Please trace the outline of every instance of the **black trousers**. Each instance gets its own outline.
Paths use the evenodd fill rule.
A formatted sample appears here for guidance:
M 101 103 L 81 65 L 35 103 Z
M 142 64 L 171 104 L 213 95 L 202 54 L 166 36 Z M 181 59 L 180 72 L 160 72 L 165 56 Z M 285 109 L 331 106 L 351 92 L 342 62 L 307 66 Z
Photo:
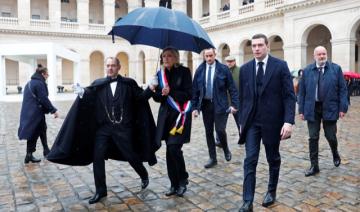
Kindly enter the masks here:
M 221 113 L 219 114 L 215 113 L 214 109 L 214 105 L 212 101 L 206 100 L 204 99 L 202 103 L 203 122 L 205 127 L 207 144 L 210 158 L 214 160 L 218 160 L 216 158 L 216 150 L 214 134 L 214 124 L 215 126 L 215 130 L 219 138 L 219 140 L 222 145 L 224 151 L 226 154 L 229 150 L 228 147 L 226 130 L 226 126 L 228 117 L 228 113 Z
M 44 116 L 41 121 L 37 128 L 36 129 L 31 139 L 27 140 L 27 153 L 32 153 L 36 151 L 36 146 L 38 138 L 40 137 L 41 141 L 43 144 L 43 146 L 45 141 L 47 147 L 46 131 L 47 129 L 45 118 L 45 116 Z
M 107 193 L 106 179 L 105 168 L 105 156 L 110 142 L 114 142 L 118 148 L 120 148 L 119 143 L 112 140 L 112 133 L 114 129 L 110 126 L 105 126 L 98 130 L 96 134 L 94 147 L 94 151 L 93 156 L 94 156 L 93 163 L 93 168 L 94 176 L 96 191 L 98 193 L 103 194 Z M 133 155 L 128 161 L 129 163 L 140 177 L 142 179 L 148 178 L 148 173 L 146 169 L 141 161 L 137 156 Z
M 187 184 L 187 180 L 189 176 L 186 170 L 186 168 L 182 150 L 181 149 L 183 145 L 181 144 L 171 144 L 166 146 L 166 156 L 167 170 L 168 174 L 171 184 L 171 186 L 177 188 L 181 185 L 185 185 Z M 171 136 L 168 138 L 171 139 Z
M 322 111 L 322 103 L 316 102 L 315 107 L 315 121 L 307 121 L 308 128 L 309 134 L 309 153 L 311 164 L 314 165 L 318 166 L 318 160 L 319 138 L 321 121 L 323 123 L 323 127 L 325 135 L 326 138 L 328 142 L 332 152 L 333 153 L 338 150 L 337 149 L 338 143 L 336 135 L 337 129 L 337 121 L 335 120 L 329 121 L 323 120 Z

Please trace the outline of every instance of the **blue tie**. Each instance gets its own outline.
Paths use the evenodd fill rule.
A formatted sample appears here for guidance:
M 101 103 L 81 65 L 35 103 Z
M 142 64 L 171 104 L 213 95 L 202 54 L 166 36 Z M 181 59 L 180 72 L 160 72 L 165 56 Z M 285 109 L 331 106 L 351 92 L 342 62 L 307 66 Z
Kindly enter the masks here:
M 210 65 L 209 64 L 208 71 L 206 85 L 205 99 L 212 99 L 212 85 L 211 74 L 212 76 L 211 72 L 212 66 Z
M 257 89 L 257 93 L 259 93 L 262 87 L 263 83 L 264 72 L 263 65 L 265 63 L 261 62 L 258 62 L 258 68 L 256 78 Z
M 323 73 L 322 71 L 323 67 L 319 67 L 318 69 L 319 73 L 317 74 L 319 74 L 318 79 L 318 99 L 321 103 L 324 99 L 324 89 L 323 85 L 324 87 L 323 82 Z

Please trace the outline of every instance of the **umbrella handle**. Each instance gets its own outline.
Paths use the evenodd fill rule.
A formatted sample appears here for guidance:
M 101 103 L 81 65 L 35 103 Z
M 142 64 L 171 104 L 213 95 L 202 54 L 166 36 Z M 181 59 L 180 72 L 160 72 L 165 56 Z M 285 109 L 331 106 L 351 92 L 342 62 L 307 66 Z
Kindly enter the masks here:
M 112 43 L 115 43 L 114 33 L 113 29 L 111 32 L 112 36 Z

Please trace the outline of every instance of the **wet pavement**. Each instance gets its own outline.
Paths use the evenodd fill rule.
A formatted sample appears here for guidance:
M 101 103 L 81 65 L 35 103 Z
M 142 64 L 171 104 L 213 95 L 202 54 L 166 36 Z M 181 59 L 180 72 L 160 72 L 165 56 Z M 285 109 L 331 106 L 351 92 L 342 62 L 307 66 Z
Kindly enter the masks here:
M 157 152 L 158 164 L 150 168 L 146 163 L 150 177 L 149 187 L 142 191 L 140 187 L 140 179 L 128 163 L 110 160 L 106 162 L 106 171 L 108 190 L 108 197 L 96 204 L 89 205 L 88 200 L 94 193 L 94 185 L 92 169 L 92 165 L 84 167 L 74 167 L 56 164 L 43 160 L 41 142 L 38 142 L 37 149 L 34 156 L 42 158 L 41 164 L 23 164 L 26 148 L 26 142 L 18 140 L 17 133 L 20 103 L 0 103 L 0 211 L 134 211 L 238 211 L 242 203 L 242 193 L 244 146 L 237 146 L 238 137 L 233 117 L 229 117 L 227 130 L 229 143 L 234 158 L 229 162 L 225 161 L 222 150 L 217 147 L 218 159 L 218 165 L 211 169 L 204 169 L 204 165 L 208 159 L 208 153 L 206 145 L 204 129 L 201 118 L 193 121 L 192 138 L 189 144 L 184 145 L 183 150 L 187 168 L 190 175 L 188 189 L 183 198 L 174 196 L 166 198 L 165 194 L 170 184 L 167 176 L 165 156 L 165 145 Z M 309 167 L 307 132 L 306 123 L 296 119 L 296 125 L 291 139 L 282 142 L 281 147 L 282 162 L 276 202 L 273 206 L 266 208 L 262 207 L 261 203 L 266 192 L 268 177 L 268 168 L 263 146 L 261 152 L 257 172 L 257 180 L 254 207 L 254 211 L 359 211 L 360 205 L 360 97 L 354 97 L 348 113 L 344 119 L 338 122 L 338 129 L 339 151 L 342 158 L 342 164 L 337 168 L 333 165 L 331 152 L 323 133 L 321 133 L 319 152 L 320 173 L 313 177 L 304 177 L 304 170 Z M 47 116 L 48 134 L 48 140 L 51 145 L 72 102 L 54 102 L 58 108 L 62 118 L 53 120 L 52 116 Z M 155 117 L 157 117 L 158 104 L 151 103 Z

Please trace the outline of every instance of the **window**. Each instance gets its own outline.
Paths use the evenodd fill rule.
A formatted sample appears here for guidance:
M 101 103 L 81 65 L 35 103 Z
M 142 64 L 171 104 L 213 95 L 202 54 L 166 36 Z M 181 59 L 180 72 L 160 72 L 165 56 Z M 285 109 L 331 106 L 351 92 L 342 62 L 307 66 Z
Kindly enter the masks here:
M 30 18 L 35 19 L 40 19 L 40 15 L 32 15 L 32 17 Z
M 61 0 L 61 3 L 69 3 L 71 1 L 69 0 Z
M 1 15 L 3 17 L 11 17 L 11 13 L 9 12 L 2 12 Z

